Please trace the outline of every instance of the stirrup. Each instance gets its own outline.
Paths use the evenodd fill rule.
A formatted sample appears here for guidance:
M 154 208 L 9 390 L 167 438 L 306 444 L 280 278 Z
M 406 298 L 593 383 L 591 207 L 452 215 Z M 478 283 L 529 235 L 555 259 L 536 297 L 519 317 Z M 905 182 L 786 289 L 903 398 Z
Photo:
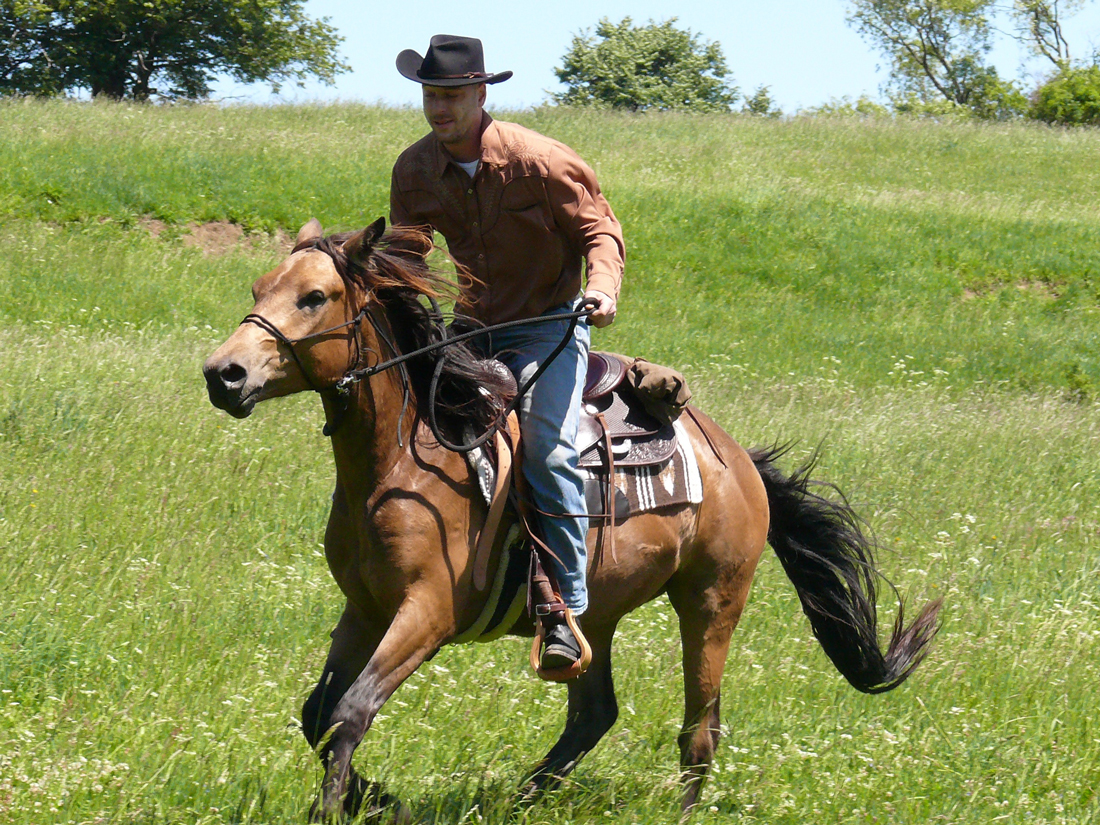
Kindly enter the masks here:
M 581 651 L 580 658 L 567 667 L 544 670 L 541 666 L 541 652 L 546 630 L 542 617 L 560 605 L 539 605 L 536 610 L 535 636 L 533 640 L 530 656 L 531 667 L 541 679 L 553 682 L 564 682 L 577 677 L 588 669 L 592 659 L 592 649 L 579 627 L 571 609 L 564 607 L 564 621 L 568 626 L 577 641 Z

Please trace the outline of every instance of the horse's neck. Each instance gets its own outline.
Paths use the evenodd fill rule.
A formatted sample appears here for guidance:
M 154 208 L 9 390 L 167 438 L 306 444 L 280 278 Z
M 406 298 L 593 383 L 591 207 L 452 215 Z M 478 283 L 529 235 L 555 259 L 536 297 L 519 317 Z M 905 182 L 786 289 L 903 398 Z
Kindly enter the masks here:
M 410 398 L 407 410 L 403 411 L 404 394 L 398 373 L 392 370 L 365 379 L 352 393 L 345 411 L 338 410 L 335 400 L 326 399 L 324 403 L 328 422 L 336 425 L 332 440 L 338 482 L 347 490 L 368 497 L 407 451 L 416 419 L 415 400 Z

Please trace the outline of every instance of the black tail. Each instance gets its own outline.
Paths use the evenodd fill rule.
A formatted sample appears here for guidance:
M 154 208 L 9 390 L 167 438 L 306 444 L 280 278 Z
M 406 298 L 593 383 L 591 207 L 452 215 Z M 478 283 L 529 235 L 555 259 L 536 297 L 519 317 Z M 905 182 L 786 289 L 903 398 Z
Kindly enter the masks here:
M 881 651 L 877 635 L 876 578 L 882 577 L 874 565 L 875 544 L 861 531 L 859 519 L 845 501 L 834 502 L 810 491 L 819 484 L 808 478 L 816 462 L 816 456 L 787 478 L 773 463 L 786 452 L 785 446 L 749 451 L 765 486 L 771 514 L 768 540 L 796 589 L 804 611 L 821 646 L 839 671 L 858 691 L 875 694 L 891 690 L 903 682 L 926 655 L 928 646 L 938 630 L 937 616 L 942 603 L 938 600 L 925 606 L 910 627 L 904 627 L 904 603 L 900 605 L 887 651 Z

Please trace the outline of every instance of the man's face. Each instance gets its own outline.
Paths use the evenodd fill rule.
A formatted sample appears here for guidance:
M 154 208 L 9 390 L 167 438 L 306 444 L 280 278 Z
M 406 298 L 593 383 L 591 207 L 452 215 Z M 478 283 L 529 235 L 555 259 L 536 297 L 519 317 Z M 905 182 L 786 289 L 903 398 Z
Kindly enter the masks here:
M 423 86 L 423 107 L 425 116 L 437 138 L 446 146 L 463 143 L 481 127 L 482 109 L 486 96 L 485 83 L 460 87 L 449 87 Z

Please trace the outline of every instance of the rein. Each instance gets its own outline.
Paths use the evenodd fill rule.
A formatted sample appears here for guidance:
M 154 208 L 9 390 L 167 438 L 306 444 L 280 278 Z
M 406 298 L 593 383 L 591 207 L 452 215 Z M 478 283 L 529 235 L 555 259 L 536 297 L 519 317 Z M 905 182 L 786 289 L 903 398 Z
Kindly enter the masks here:
M 453 444 L 442 435 L 435 414 L 436 391 L 443 367 L 443 359 L 437 359 L 429 389 L 428 418 L 433 434 L 442 447 L 457 452 L 469 452 L 485 444 L 509 414 L 517 409 L 523 397 L 567 345 L 580 318 L 589 316 L 597 306 L 593 300 L 583 301 L 581 309 L 575 312 L 515 320 L 478 328 L 452 337 L 443 326 L 441 340 L 370 366 L 352 368 L 330 386 L 318 387 L 305 369 L 295 349 L 295 345 L 354 325 L 358 364 L 362 356 L 358 333 L 364 317 L 370 322 L 377 335 L 396 353 L 397 348 L 368 309 L 370 295 L 356 317 L 350 321 L 294 339 L 289 338 L 277 326 L 261 315 L 253 313 L 246 316 L 240 324 L 250 323 L 263 329 L 288 348 L 295 363 L 313 391 L 319 394 L 333 390 L 343 402 L 333 422 L 324 424 L 323 435 L 331 437 L 343 421 L 352 387 L 365 379 L 401 365 L 405 395 L 401 420 L 408 405 L 409 389 L 404 364 L 410 360 L 479 336 L 510 328 L 554 321 L 569 320 L 570 324 L 562 340 L 502 410 L 498 417 L 482 435 L 469 444 Z

